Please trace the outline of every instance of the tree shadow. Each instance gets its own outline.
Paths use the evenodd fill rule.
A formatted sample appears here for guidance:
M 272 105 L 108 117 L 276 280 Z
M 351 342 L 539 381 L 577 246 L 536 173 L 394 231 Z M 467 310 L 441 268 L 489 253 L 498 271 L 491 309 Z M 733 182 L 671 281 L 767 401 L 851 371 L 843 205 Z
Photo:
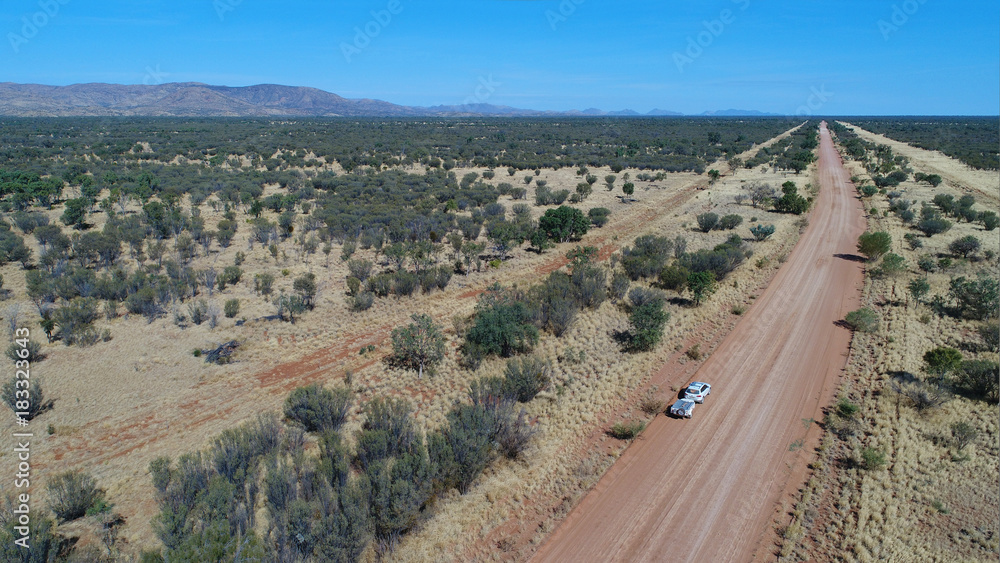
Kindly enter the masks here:
M 860 467 L 856 459 L 849 456 L 845 455 L 837 458 L 835 461 L 836 466 L 841 469 L 847 470 L 856 469 Z
M 916 382 L 921 381 L 917 376 L 910 372 L 901 370 L 894 371 L 890 371 L 886 374 L 892 379 L 900 383 L 905 383 L 907 384 Z
M 681 307 L 691 307 L 695 304 L 693 300 L 678 296 L 669 298 L 667 301 L 668 303 L 674 305 Z
M 860 255 L 839 253 L 833 255 L 837 258 L 853 262 L 861 263 L 865 263 L 866 259 Z
M 632 340 L 632 335 L 630 331 L 626 330 L 615 330 L 611 332 L 612 339 L 622 347 L 623 351 L 628 351 L 630 347 Z

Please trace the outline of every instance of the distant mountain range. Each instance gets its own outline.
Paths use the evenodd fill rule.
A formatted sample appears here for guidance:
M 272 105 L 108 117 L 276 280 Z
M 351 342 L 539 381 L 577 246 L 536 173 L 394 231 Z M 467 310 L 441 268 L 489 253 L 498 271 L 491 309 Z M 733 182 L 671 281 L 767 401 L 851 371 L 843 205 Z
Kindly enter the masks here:
M 97 83 L 56 86 L 30 84 L 0 83 L 0 116 L 18 117 L 119 116 L 191 117 L 314 117 L 335 116 L 364 117 L 485 116 L 529 117 L 614 116 L 681 116 L 679 112 L 655 109 L 643 115 L 632 110 L 606 111 L 592 108 L 579 111 L 541 111 L 485 104 L 443 105 L 428 107 L 403 106 L 372 99 L 348 99 L 319 89 L 266 84 L 243 87 L 216 86 L 199 83 L 171 83 L 156 85 L 124 85 Z M 701 114 L 708 116 L 777 116 L 763 112 L 732 109 Z

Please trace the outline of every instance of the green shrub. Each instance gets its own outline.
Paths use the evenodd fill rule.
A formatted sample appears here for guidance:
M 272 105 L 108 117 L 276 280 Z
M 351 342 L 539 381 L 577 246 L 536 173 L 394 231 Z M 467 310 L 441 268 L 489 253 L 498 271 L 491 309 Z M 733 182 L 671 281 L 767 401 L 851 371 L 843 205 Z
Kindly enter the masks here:
M 24 347 L 16 343 L 12 343 L 8 348 L 6 354 L 8 358 L 15 362 L 28 360 L 29 364 L 39 361 L 44 357 L 41 353 L 41 344 L 29 339 Z
M 701 231 L 707 233 L 716 228 L 719 223 L 719 217 L 716 213 L 707 212 L 696 216 L 697 223 Z
M 858 250 L 870 261 L 874 261 L 891 250 L 891 236 L 886 232 L 878 231 L 880 232 L 865 232 L 859 237 L 857 245 Z
M 36 377 L 31 379 L 27 390 L 27 397 L 23 396 L 25 389 L 23 382 L 28 381 L 12 376 L 0 389 L 3 395 L 3 400 L 15 413 L 26 413 L 19 416 L 25 420 L 31 420 L 46 409 L 48 405 L 44 402 L 43 379 Z
M 254 279 L 254 288 L 256 293 L 260 295 L 271 295 L 274 279 L 274 275 L 266 272 L 264 273 L 255 274 Z
M 616 303 L 623 299 L 629 290 L 630 284 L 630 278 L 626 273 L 619 271 L 615 271 L 612 278 L 609 290 L 609 295 L 612 301 Z
M 496 283 L 480 297 L 473 325 L 466 334 L 466 341 L 462 351 L 468 353 L 477 352 L 486 356 L 493 355 L 508 357 L 516 353 L 529 351 L 538 340 L 538 329 L 531 324 L 531 316 L 525 304 L 503 289 Z
M 751 233 L 757 241 L 761 241 L 765 240 L 771 236 L 775 231 L 775 225 L 769 225 L 759 224 L 749 229 Z
M 235 285 L 242 279 L 242 270 L 236 266 L 226 266 L 223 271 L 219 276 L 217 282 L 219 291 L 222 291 L 226 289 L 227 285 Z
M 93 331 L 91 324 L 98 318 L 97 303 L 96 299 L 87 297 L 78 297 L 53 312 L 54 324 L 60 328 L 59 334 L 66 345 L 76 344 L 85 345 L 92 342 L 89 333 Z
M 946 232 L 952 227 L 952 223 L 944 219 L 934 217 L 921 220 L 917 225 L 917 229 L 924 233 L 928 237 Z
M 739 226 L 743 221 L 743 217 L 737 214 L 727 214 L 719 219 L 717 228 L 721 230 L 732 230 Z
M 375 295 L 368 291 L 364 291 L 350 298 L 350 307 L 352 311 L 357 312 L 365 311 L 369 309 L 373 306 L 375 299 Z
M 558 242 L 564 242 L 574 239 L 578 239 L 587 233 L 591 221 L 586 218 L 580 210 L 566 206 L 561 206 L 555 209 L 549 209 L 539 220 L 539 228 L 545 232 L 550 238 Z
M 608 208 L 599 207 L 597 208 L 593 208 L 588 211 L 588 217 L 592 225 L 599 228 L 604 226 L 608 222 L 611 212 Z
M 656 277 L 663 269 L 674 247 L 674 242 L 665 237 L 652 235 L 644 235 L 635 239 L 633 247 L 623 247 L 621 261 L 623 269 L 633 281 L 643 278 Z
M 867 308 L 863 308 L 849 313 L 845 316 L 845 322 L 854 330 L 868 333 L 872 333 L 878 330 L 879 320 L 877 314 L 871 309 Z
M 49 507 L 59 519 L 65 522 L 77 519 L 87 514 L 88 510 L 104 500 L 105 491 L 97 487 L 93 478 L 90 474 L 80 471 L 69 471 L 55 475 L 49 480 L 46 486 L 49 499 Z
M 947 347 L 938 347 L 926 352 L 923 357 L 925 371 L 929 374 L 942 378 L 958 369 L 962 363 L 962 355 L 958 350 Z
M 551 364 L 537 357 L 529 356 L 530 357 L 516 358 L 507 361 L 505 372 L 505 387 L 518 402 L 526 403 L 532 400 L 538 393 L 547 388 L 551 380 Z
M 994 231 L 1000 224 L 1000 217 L 998 217 L 997 213 L 992 211 L 984 211 L 979 213 L 978 220 L 983 226 L 985 231 Z
M 224 306 L 224 313 L 227 318 L 233 318 L 239 313 L 240 307 L 240 300 L 236 298 L 225 301 Z
M 874 470 L 882 468 L 887 464 L 886 455 L 884 451 L 871 447 L 867 447 L 862 450 L 861 456 L 862 460 L 862 467 L 868 470 Z
M 290 393 L 285 402 L 284 411 L 286 417 L 303 425 L 307 431 L 320 433 L 338 430 L 346 419 L 348 411 L 353 400 L 353 392 L 346 388 L 327 389 L 317 384 L 297 388 Z
M 992 352 L 996 352 L 1000 351 L 1000 324 L 996 321 L 982 323 L 977 329 L 977 331 L 986 349 Z
M 1000 285 L 996 279 L 991 277 L 983 271 L 973 281 L 962 276 L 951 280 L 949 286 L 949 294 L 956 302 L 961 313 L 970 318 L 978 320 L 986 320 L 997 316 L 1000 305 Z
M 660 272 L 659 279 L 660 285 L 665 289 L 677 291 L 682 291 L 686 285 L 689 276 L 691 272 L 686 268 L 678 264 L 671 264 L 665 268 Z
M 836 405 L 836 411 L 839 416 L 846 419 L 853 418 L 860 408 L 845 397 L 842 397 Z

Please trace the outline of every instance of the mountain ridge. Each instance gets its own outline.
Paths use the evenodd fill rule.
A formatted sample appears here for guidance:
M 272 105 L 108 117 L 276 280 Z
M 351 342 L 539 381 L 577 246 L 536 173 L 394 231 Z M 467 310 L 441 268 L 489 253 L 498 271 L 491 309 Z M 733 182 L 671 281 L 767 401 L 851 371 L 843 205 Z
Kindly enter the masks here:
M 481 103 L 422 107 L 400 105 L 377 99 L 350 99 L 317 88 L 268 84 L 234 87 L 191 82 L 179 82 L 154 85 L 126 85 L 102 83 L 87 83 L 58 86 L 4 82 L 0 84 L 0 117 L 101 117 L 110 116 L 133 117 L 462 117 L 487 116 L 510 117 L 607 117 L 682 116 L 680 112 L 658 109 L 643 114 L 630 109 L 607 111 L 594 108 L 564 111 L 535 110 Z M 777 116 L 751 110 L 724 110 L 701 113 L 707 116 Z

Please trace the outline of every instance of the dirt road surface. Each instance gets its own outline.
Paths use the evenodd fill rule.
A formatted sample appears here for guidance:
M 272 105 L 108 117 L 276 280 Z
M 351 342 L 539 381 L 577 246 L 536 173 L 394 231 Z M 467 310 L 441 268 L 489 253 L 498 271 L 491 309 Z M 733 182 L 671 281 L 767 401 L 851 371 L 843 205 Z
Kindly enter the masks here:
M 769 527 L 774 505 L 789 482 L 793 466 L 806 458 L 797 454 L 808 431 L 833 396 L 849 350 L 850 332 L 836 323 L 859 304 L 863 273 L 856 256 L 856 242 L 865 225 L 862 209 L 824 123 L 821 132 L 819 169 L 821 189 L 806 232 L 773 282 L 694 377 L 714 385 L 704 405 L 697 406 L 691 421 L 657 417 L 535 554 L 534 561 L 750 561 Z

